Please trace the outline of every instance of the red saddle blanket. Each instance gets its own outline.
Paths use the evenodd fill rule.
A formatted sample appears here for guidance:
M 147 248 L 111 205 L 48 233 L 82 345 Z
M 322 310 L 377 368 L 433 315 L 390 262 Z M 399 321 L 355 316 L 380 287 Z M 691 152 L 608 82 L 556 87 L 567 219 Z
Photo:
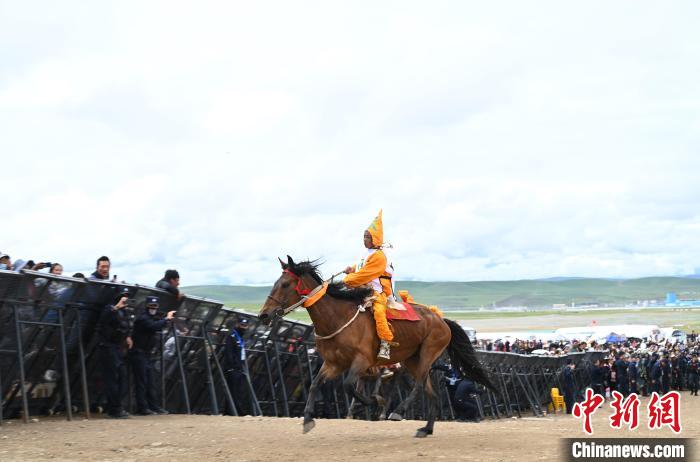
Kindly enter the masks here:
M 412 305 L 402 302 L 402 304 L 406 307 L 406 311 L 387 308 L 387 320 L 395 320 L 418 321 L 422 319 L 419 316 L 415 311 Z

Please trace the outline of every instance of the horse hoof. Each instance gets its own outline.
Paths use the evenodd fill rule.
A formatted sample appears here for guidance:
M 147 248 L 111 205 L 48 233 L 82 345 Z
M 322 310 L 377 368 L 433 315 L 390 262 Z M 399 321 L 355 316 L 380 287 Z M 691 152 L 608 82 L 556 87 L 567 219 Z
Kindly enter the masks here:
M 315 426 L 315 421 L 313 420 L 311 420 L 307 422 L 304 422 L 303 427 L 303 434 L 305 434 L 312 430 Z
M 418 429 L 415 436 L 417 438 L 424 438 L 432 434 L 432 430 L 428 430 L 424 428 L 420 428 L 422 429 Z
M 403 417 L 401 415 L 394 412 L 393 412 L 389 415 L 388 420 L 395 421 L 399 421 L 403 420 Z

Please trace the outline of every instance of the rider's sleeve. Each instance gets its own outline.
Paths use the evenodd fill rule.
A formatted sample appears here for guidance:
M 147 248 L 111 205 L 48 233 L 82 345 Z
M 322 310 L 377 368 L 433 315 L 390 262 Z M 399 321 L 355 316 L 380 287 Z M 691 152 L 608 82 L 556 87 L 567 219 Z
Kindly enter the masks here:
M 382 275 L 385 271 L 387 262 L 386 257 L 383 252 L 377 251 L 368 257 L 365 264 L 361 269 L 357 270 L 353 273 L 347 275 L 344 280 L 344 283 L 349 286 L 354 287 L 360 286 L 368 283 Z

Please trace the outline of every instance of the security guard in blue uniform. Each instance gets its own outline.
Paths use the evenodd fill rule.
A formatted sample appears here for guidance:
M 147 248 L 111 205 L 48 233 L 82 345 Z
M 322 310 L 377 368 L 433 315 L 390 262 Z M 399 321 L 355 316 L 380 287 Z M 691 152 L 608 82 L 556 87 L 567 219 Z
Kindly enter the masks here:
M 146 310 L 136 317 L 133 328 L 133 346 L 129 352 L 129 359 L 132 369 L 137 409 L 136 414 L 141 415 L 166 414 L 168 413 L 158 405 L 156 394 L 157 383 L 154 378 L 154 360 L 153 353 L 158 341 L 157 334 L 165 328 L 168 322 L 173 319 L 175 311 L 169 311 L 164 319 L 158 318 L 159 298 L 155 296 L 147 296 L 146 301 Z
M 106 306 L 100 315 L 98 323 L 99 347 L 99 356 L 104 384 L 104 390 L 107 401 L 107 414 L 113 418 L 128 418 L 129 414 L 122 408 L 122 402 L 127 390 L 127 374 L 125 362 L 126 351 L 132 347 L 130 314 L 126 311 L 131 290 L 127 287 L 123 287 L 115 298 L 113 304 Z

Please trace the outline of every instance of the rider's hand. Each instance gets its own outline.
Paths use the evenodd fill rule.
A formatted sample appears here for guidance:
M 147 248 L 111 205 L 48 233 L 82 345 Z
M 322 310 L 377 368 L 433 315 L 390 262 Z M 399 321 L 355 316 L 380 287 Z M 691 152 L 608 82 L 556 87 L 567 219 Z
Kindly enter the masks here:
M 122 309 L 123 308 L 127 306 L 128 298 L 126 297 L 121 297 L 118 303 L 114 306 L 116 310 Z
M 354 269 L 350 266 L 348 266 L 344 271 L 345 274 L 350 274 L 354 272 Z
M 127 337 L 126 340 L 127 345 L 128 349 L 131 349 L 133 346 L 133 341 L 131 337 Z

